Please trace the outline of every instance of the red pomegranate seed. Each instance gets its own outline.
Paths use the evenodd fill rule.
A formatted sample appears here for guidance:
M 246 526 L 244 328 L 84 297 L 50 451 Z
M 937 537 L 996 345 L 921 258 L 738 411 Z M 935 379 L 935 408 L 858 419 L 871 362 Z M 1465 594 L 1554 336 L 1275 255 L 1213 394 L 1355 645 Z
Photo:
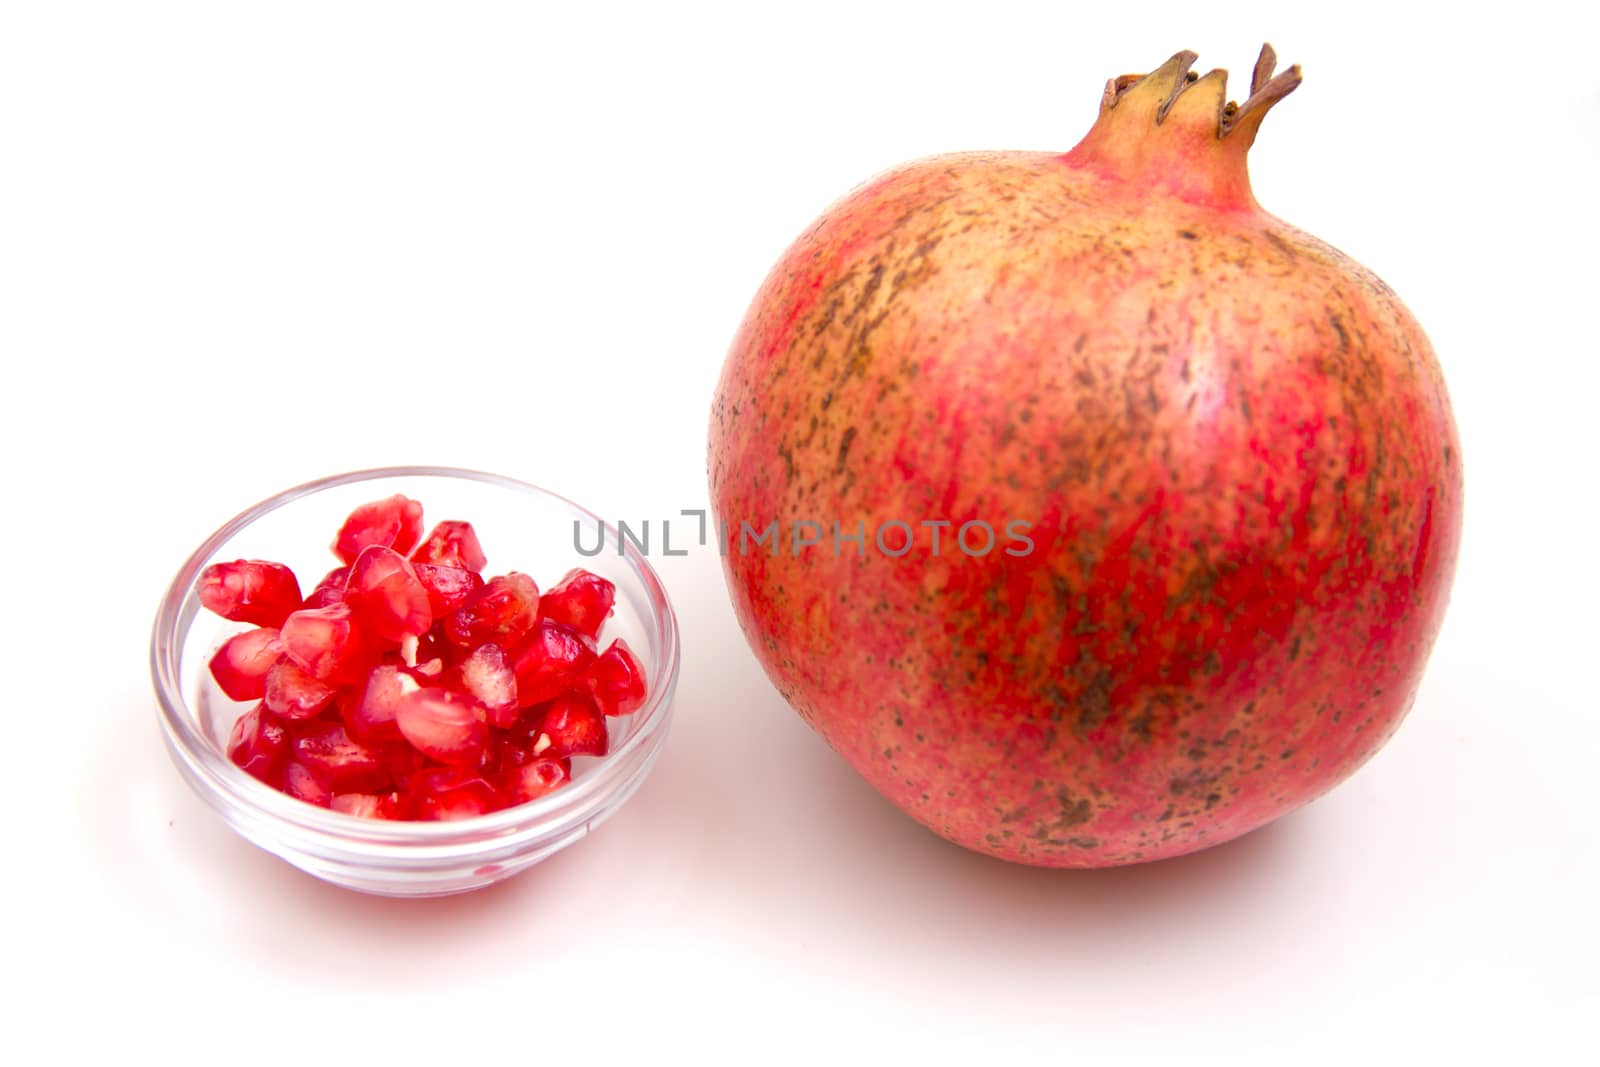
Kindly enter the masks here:
M 403 820 L 408 818 L 409 801 L 405 795 L 397 791 L 381 794 L 349 793 L 336 794 L 331 797 L 330 808 L 335 811 L 360 817 L 393 820 Z
M 332 795 L 329 807 L 336 812 L 370 818 L 377 818 L 380 796 L 376 794 L 345 793 Z
M 539 607 L 541 617 L 565 624 L 591 638 L 596 638 L 603 624 L 612 611 L 615 600 L 615 585 L 608 580 L 580 568 L 569 571 L 556 586 L 542 594 Z
M 536 625 L 539 599 L 538 586 L 527 575 L 513 572 L 492 579 L 470 596 L 463 606 L 445 621 L 444 634 L 450 642 L 462 648 L 474 648 L 487 642 L 494 642 L 506 648 L 515 646 Z
M 247 559 L 208 567 L 196 588 L 207 609 L 259 627 L 233 636 L 214 652 L 209 665 L 219 687 L 233 699 L 261 701 L 235 723 L 227 748 L 228 757 L 248 773 L 302 800 L 361 818 L 450 819 L 479 815 L 546 795 L 570 781 L 572 755 L 605 755 L 609 746 L 606 715 L 633 713 L 645 700 L 644 669 L 624 641 L 614 641 L 601 655 L 594 643 L 615 605 L 615 585 L 594 573 L 575 568 L 543 596 L 533 578 L 515 571 L 485 581 L 479 574 L 487 560 L 469 522 L 443 521 L 423 540 L 421 504 L 398 495 L 354 509 L 332 546 L 344 565 L 331 570 L 302 601 L 293 573 L 279 564 Z
M 597 657 L 584 635 L 566 625 L 547 619 L 539 621 L 529 640 L 517 654 L 514 666 L 519 702 L 525 707 L 551 700 L 576 684 L 583 673 Z
M 360 743 L 349 736 L 339 721 L 316 720 L 295 729 L 292 744 L 294 760 L 306 767 L 321 785 L 333 793 L 356 792 L 380 793 L 391 786 L 390 774 L 379 750 Z
M 402 495 L 397 494 L 386 499 L 361 505 L 352 512 L 338 532 L 332 550 L 346 564 L 352 563 L 364 548 L 372 544 L 390 548 L 403 555 L 410 552 L 422 534 L 423 510 L 421 504 Z
M 426 632 L 433 622 L 428 593 L 404 557 L 384 546 L 371 545 L 364 549 L 351 566 L 344 598 L 362 627 L 386 641 L 397 642 L 408 636 L 418 636 Z
M 472 525 L 468 522 L 452 521 L 442 521 L 436 525 L 431 533 L 411 555 L 412 563 L 442 564 L 478 572 L 484 568 L 487 561 Z
M 401 735 L 395 713 L 402 698 L 420 687 L 415 679 L 403 669 L 392 665 L 380 665 L 372 670 L 364 686 L 357 688 L 350 699 L 340 702 L 341 715 L 350 735 L 366 743 L 401 740 Z
M 288 733 L 283 723 L 261 704 L 238 718 L 232 730 L 226 751 L 230 760 L 248 773 L 269 785 L 278 786 L 288 751 L 289 743 Z
M 299 668 L 294 662 L 286 657 L 281 657 L 269 670 L 265 679 L 265 704 L 270 711 L 286 719 L 295 720 L 311 718 L 333 703 L 338 691 L 335 687 L 325 684 Z
M 458 670 L 463 690 L 486 708 L 488 725 L 502 729 L 510 727 L 517 721 L 519 710 L 515 676 L 502 649 L 496 644 L 488 643 L 479 646 L 459 664 Z
M 383 743 L 376 746 L 385 767 L 396 786 L 403 787 L 413 775 L 432 766 L 427 757 L 402 739 L 397 741 Z
M 503 772 L 497 778 L 499 791 L 507 806 L 525 803 L 548 794 L 570 780 L 570 761 L 540 757 Z
M 358 682 L 369 657 L 362 636 L 354 624 L 350 607 L 341 603 L 322 608 L 298 610 L 285 619 L 280 630 L 280 639 L 285 653 L 298 666 L 319 680 L 333 685 Z
M 550 746 L 547 738 L 540 744 L 542 734 L 540 728 L 544 706 L 523 710 L 515 724 L 510 729 L 493 731 L 489 750 L 483 763 L 486 768 L 497 771 L 507 770 L 524 765 L 538 757 L 537 747 L 540 751 Z
M 299 608 L 301 599 L 298 583 L 292 571 L 284 565 L 260 560 L 240 560 L 207 566 L 197 582 L 199 599 L 205 608 L 225 618 L 265 627 L 279 627 L 288 615 Z
M 587 668 L 582 679 L 582 686 L 594 699 L 599 708 L 607 715 L 627 715 L 637 710 L 645 703 L 646 691 L 643 668 L 623 639 L 617 639 Z
M 493 731 L 490 736 L 482 763 L 482 768 L 488 772 L 498 772 L 523 765 L 533 758 L 527 742 L 514 739 L 499 731 Z
M 223 692 L 231 699 L 237 701 L 259 700 L 264 696 L 267 672 L 280 656 L 282 651 L 278 629 L 261 627 L 237 634 L 220 646 L 209 662 L 210 672 Z
M 486 710 L 470 696 L 430 686 L 405 695 L 396 708 L 396 721 L 401 733 L 419 752 L 439 762 L 459 766 L 476 766 L 481 762 L 487 741 Z
M 444 624 L 440 622 L 435 624 L 429 631 L 420 638 L 415 653 L 415 660 L 419 665 L 434 660 L 440 660 L 443 667 L 452 665 L 462 657 L 463 650 L 452 644 L 445 637 Z
M 586 695 L 573 693 L 558 697 L 547 705 L 540 722 L 541 740 L 534 745 L 535 755 L 553 758 L 575 755 L 605 755 L 609 747 L 607 728 L 604 715 Z M 550 743 L 546 746 L 542 742 L 546 737 Z
M 475 572 L 459 567 L 441 564 L 413 563 L 414 573 L 426 591 L 431 613 L 434 619 L 443 619 L 457 611 L 477 590 L 483 587 L 485 581 Z
M 350 570 L 349 566 L 342 566 L 329 572 L 306 598 L 301 608 L 315 608 L 324 607 L 344 601 L 346 584 Z
M 291 758 L 284 767 L 283 791 L 296 798 L 321 807 L 328 807 L 333 794 L 318 781 L 309 768 Z
M 502 800 L 493 784 L 474 769 L 459 767 L 425 770 L 414 777 L 409 788 L 414 818 L 437 821 L 467 818 L 492 812 L 502 807 Z

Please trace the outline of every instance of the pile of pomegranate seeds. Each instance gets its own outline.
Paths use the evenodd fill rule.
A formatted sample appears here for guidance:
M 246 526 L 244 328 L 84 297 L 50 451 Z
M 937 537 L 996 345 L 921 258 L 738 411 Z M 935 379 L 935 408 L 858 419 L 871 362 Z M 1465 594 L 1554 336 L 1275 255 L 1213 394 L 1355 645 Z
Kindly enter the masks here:
M 259 703 L 237 720 L 226 750 L 231 761 L 261 781 L 309 803 L 364 817 L 398 820 L 447 820 L 483 814 L 543 797 L 570 780 L 572 756 L 605 756 L 609 744 L 607 716 L 628 715 L 644 705 L 644 669 L 622 639 L 599 650 L 598 637 L 616 599 L 612 582 L 576 569 L 542 595 L 532 577 L 514 571 L 484 579 L 486 557 L 470 522 L 442 521 L 425 537 L 420 503 L 398 495 L 357 507 L 338 532 L 332 547 L 340 562 L 305 597 L 289 567 L 255 559 L 213 564 L 198 579 L 198 596 L 209 611 L 257 627 L 229 638 L 211 657 L 210 672 L 228 698 Z

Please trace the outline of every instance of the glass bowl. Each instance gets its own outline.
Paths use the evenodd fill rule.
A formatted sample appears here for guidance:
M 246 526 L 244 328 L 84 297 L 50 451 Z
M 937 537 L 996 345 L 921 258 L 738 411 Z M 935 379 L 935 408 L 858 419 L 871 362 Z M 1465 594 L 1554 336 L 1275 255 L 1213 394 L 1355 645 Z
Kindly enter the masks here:
M 167 749 L 183 778 L 245 839 L 314 876 L 349 889 L 389 896 L 437 896 L 472 890 L 517 874 L 580 839 L 620 808 L 648 775 L 667 736 L 679 663 L 677 625 L 663 585 L 643 555 L 611 525 L 559 495 L 486 472 L 406 466 L 343 474 L 290 489 L 243 512 L 206 539 L 181 567 L 158 611 L 152 635 L 152 672 Z M 234 765 L 224 752 L 235 719 L 254 705 L 231 701 L 210 678 L 208 660 L 219 643 L 248 625 L 222 619 L 200 607 L 195 581 L 210 563 L 245 558 L 271 559 L 292 567 L 306 592 L 339 562 L 326 547 L 355 506 L 400 492 L 424 504 L 426 529 L 442 518 L 471 520 L 489 558 L 485 575 L 521 569 L 543 585 L 581 565 L 616 584 L 616 607 L 600 638 L 624 638 L 644 665 L 648 680 L 648 702 L 633 715 L 610 718 L 610 754 L 573 758 L 573 781 L 534 802 L 454 822 L 392 822 L 342 814 L 295 799 L 260 782 Z

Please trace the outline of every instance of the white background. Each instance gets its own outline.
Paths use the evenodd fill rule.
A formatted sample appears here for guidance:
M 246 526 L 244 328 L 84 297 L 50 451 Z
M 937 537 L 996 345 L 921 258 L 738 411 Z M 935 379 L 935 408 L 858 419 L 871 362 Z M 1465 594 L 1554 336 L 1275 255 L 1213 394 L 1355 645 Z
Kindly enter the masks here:
M 118 1062 L 150 1040 L 173 1056 L 325 1063 L 626 1061 L 675 1049 L 745 1064 L 808 1055 L 845 1063 L 870 1050 L 910 1060 L 1172 1062 L 1218 1054 L 1279 1062 L 1541 1046 L 1532 1063 L 1594 1055 L 1582 1017 L 1600 1004 L 1596 845 L 1595 407 L 1600 77 L 1580 5 L 1446 6 L 1232 4 L 625 5 L 268 3 L 4 4 L 0 18 L 0 358 L 4 367 L 4 728 L 6 1041 L 24 1052 L 94 1050 Z M 1063 874 L 1008 866 L 949 847 L 881 802 L 776 698 L 738 635 L 713 554 L 658 560 L 686 634 L 678 722 L 660 766 L 626 810 L 591 838 L 516 881 L 458 899 L 395 903 L 316 883 L 232 836 L 182 785 L 161 749 L 146 670 L 147 629 L 163 587 L 191 547 L 229 515 L 285 486 L 341 470 L 411 462 L 486 468 L 549 486 L 615 518 L 653 518 L 703 504 L 707 407 L 723 353 L 753 290 L 786 243 L 832 198 L 874 172 L 920 154 L 982 147 L 1066 150 L 1090 124 L 1106 77 L 1149 68 L 1185 46 L 1243 82 L 1263 38 L 1307 80 L 1266 122 L 1251 165 L 1265 207 L 1351 253 L 1393 284 L 1431 334 L 1453 390 L 1467 468 L 1467 526 L 1453 605 L 1414 713 L 1384 752 L 1328 798 L 1229 847 L 1145 868 Z

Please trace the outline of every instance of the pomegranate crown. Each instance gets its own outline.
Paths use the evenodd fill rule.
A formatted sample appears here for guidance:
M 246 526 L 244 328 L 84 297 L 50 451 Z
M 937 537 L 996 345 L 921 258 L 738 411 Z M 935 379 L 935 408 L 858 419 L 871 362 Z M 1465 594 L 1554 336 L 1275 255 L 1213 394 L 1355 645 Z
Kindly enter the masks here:
M 1198 55 L 1182 50 L 1149 75 L 1124 75 L 1107 81 L 1098 118 L 1085 138 L 1063 158 L 1071 165 L 1088 168 L 1140 190 L 1163 188 L 1179 198 L 1223 208 L 1248 209 L 1256 206 L 1247 175 L 1246 156 L 1266 111 L 1301 84 L 1301 71 L 1297 65 L 1275 75 L 1276 57 L 1271 45 L 1264 45 L 1253 71 L 1250 96 L 1241 104 L 1226 99 L 1227 71 L 1218 69 L 1199 76 L 1190 70 Z
M 1200 76 L 1190 69 L 1199 56 L 1188 49 L 1177 53 L 1153 72 L 1143 75 L 1124 75 L 1108 80 L 1101 102 L 1102 113 L 1112 110 L 1125 99 L 1136 94 L 1149 97 L 1155 104 L 1155 124 L 1161 125 L 1182 99 L 1186 108 L 1215 113 L 1216 137 L 1225 138 L 1239 130 L 1246 130 L 1245 138 L 1252 140 L 1261 119 L 1272 106 L 1299 86 L 1302 80 L 1300 66 L 1294 65 L 1274 76 L 1277 58 L 1272 46 L 1264 43 L 1253 70 L 1249 95 L 1243 104 L 1226 99 L 1227 70 L 1218 68 Z

